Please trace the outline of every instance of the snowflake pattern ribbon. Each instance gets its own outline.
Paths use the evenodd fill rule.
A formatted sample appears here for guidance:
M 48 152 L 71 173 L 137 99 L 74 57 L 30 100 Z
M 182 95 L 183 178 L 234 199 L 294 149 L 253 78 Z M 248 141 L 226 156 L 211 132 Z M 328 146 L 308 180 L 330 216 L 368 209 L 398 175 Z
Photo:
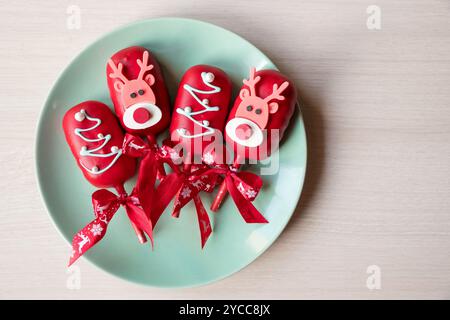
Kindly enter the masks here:
M 212 232 L 212 228 L 208 214 L 204 207 L 199 195 L 200 191 L 212 192 L 217 182 L 211 180 L 211 177 L 202 175 L 198 176 L 194 175 L 190 175 L 184 179 L 182 185 L 175 197 L 172 216 L 179 217 L 181 209 L 189 202 L 193 200 L 196 209 L 201 239 L 201 247 L 203 248 Z M 206 170 L 206 166 L 201 166 L 204 168 L 198 169 L 197 166 L 193 166 L 191 171 L 202 170 Z
M 224 165 L 215 165 L 215 167 L 210 169 L 203 174 L 207 175 L 214 174 L 219 174 L 224 176 L 227 189 L 231 196 L 236 206 L 246 223 L 268 223 L 264 216 L 256 209 L 252 203 L 257 196 L 263 184 L 262 179 L 257 175 L 251 172 L 245 171 L 241 171 L 237 172 L 232 166 Z
M 73 237 L 72 244 L 72 254 L 69 261 L 69 266 L 73 264 L 77 259 L 101 240 L 105 236 L 109 223 L 121 205 L 124 206 L 129 219 L 147 235 L 153 247 L 152 224 L 147 216 L 134 192 L 130 195 L 122 194 L 118 196 L 106 189 L 101 189 L 96 191 L 92 195 L 92 201 L 95 217 L 95 219 L 88 224 Z
M 189 172 L 185 172 L 178 166 L 174 162 L 175 158 L 178 153 L 168 145 L 163 145 L 161 148 L 160 156 L 163 161 L 171 166 L 174 171 L 162 179 L 155 192 L 155 200 L 153 204 L 151 219 L 155 226 L 164 211 L 173 199 L 175 198 L 172 216 L 179 217 L 180 211 L 188 202 L 193 201 L 196 209 L 201 238 L 201 244 L 203 248 L 212 232 L 212 229 L 209 217 L 198 194 L 202 191 L 211 193 L 221 178 L 218 174 L 203 175 L 202 172 L 208 171 L 209 167 L 205 165 L 192 165 Z
M 139 168 L 137 181 L 134 189 L 136 195 L 139 199 L 142 206 L 149 217 L 152 216 L 151 212 L 154 206 L 153 200 L 154 196 L 156 179 L 163 180 L 166 175 L 163 164 L 167 163 L 173 168 L 175 163 L 178 159 L 178 154 L 170 148 L 168 149 L 164 146 L 160 147 L 153 141 L 145 141 L 139 137 L 130 134 L 126 134 L 124 140 L 122 148 L 125 155 L 137 158 L 142 158 Z

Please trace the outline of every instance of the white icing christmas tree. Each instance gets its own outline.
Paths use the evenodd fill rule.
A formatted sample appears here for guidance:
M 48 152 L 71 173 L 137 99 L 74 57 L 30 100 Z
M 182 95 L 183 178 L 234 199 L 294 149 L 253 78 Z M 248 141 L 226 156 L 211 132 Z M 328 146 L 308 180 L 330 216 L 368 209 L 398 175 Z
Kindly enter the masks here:
M 86 120 L 91 121 L 96 123 L 92 126 L 84 129 L 80 128 L 75 128 L 74 133 L 78 136 L 84 141 L 88 143 L 100 143 L 96 148 L 89 149 L 88 145 L 83 146 L 80 151 L 80 156 L 91 157 L 98 157 L 103 158 L 114 157 L 112 161 L 107 166 L 103 168 L 99 168 L 95 166 L 91 168 L 87 168 L 80 158 L 80 165 L 86 170 L 92 174 L 100 174 L 106 171 L 112 167 L 122 154 L 122 150 L 116 146 L 112 146 L 109 153 L 97 153 L 102 150 L 103 150 L 111 139 L 112 138 L 110 134 L 105 134 L 99 133 L 96 138 L 93 139 L 85 137 L 82 133 L 87 132 L 94 130 L 101 124 L 101 120 L 98 118 L 90 117 L 84 109 L 82 109 L 75 114 L 75 118 L 78 122 L 82 122 Z
M 193 116 L 201 114 L 208 112 L 214 112 L 219 110 L 219 106 L 209 106 L 209 100 L 205 99 L 201 100 L 196 94 L 212 94 L 220 92 L 221 88 L 212 84 L 214 80 L 214 74 L 210 72 L 202 72 L 201 76 L 203 83 L 212 90 L 201 90 L 193 87 L 185 83 L 183 87 L 204 109 L 197 111 L 193 112 L 191 107 L 189 106 L 184 107 L 184 109 L 180 108 L 176 108 L 176 112 L 183 115 L 199 126 L 207 130 L 205 132 L 191 135 L 183 128 L 176 129 L 179 135 L 185 138 L 195 138 L 203 136 L 208 135 L 214 134 L 215 129 L 209 126 L 209 121 L 205 120 L 201 122 L 195 119 Z

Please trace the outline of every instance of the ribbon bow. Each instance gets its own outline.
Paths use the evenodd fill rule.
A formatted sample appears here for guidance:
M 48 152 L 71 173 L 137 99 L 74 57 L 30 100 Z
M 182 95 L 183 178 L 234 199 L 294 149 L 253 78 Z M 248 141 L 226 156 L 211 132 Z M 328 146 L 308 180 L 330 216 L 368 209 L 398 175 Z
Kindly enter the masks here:
M 199 195 L 200 191 L 204 191 L 210 193 L 213 191 L 219 177 L 218 175 L 203 175 L 202 173 L 209 169 L 204 165 L 193 165 L 191 168 L 191 172 L 184 177 L 181 187 L 177 193 L 175 198 L 172 216 L 179 217 L 180 211 L 187 203 L 193 200 L 196 209 L 201 239 L 201 247 L 203 248 L 212 232 L 212 229 L 209 217 Z
M 156 179 L 163 180 L 166 174 L 163 166 L 163 162 L 167 162 L 170 157 L 175 155 L 173 153 L 169 154 L 165 147 L 158 147 L 155 141 L 145 141 L 139 137 L 130 134 L 126 134 L 124 140 L 122 148 L 125 155 L 136 158 L 142 158 L 139 168 L 137 181 L 135 188 L 135 193 L 150 218 L 152 210 Z
M 199 195 L 200 191 L 212 192 L 217 184 L 220 177 L 218 174 L 211 173 L 207 175 L 201 174 L 210 168 L 205 165 L 197 165 L 193 164 L 187 172 L 180 169 L 176 162 L 181 159 L 179 153 L 174 149 L 167 145 L 163 145 L 160 150 L 159 154 L 161 161 L 169 164 L 173 171 L 162 179 L 155 192 L 155 201 L 151 211 L 151 219 L 155 225 L 165 209 L 170 204 L 171 200 L 175 198 L 172 216 L 179 217 L 180 211 L 186 204 L 193 200 L 196 209 L 201 238 L 201 246 L 203 248 L 212 232 L 212 229 L 209 217 L 204 207 Z
M 264 217 L 254 206 L 252 202 L 257 196 L 263 184 L 262 179 L 257 175 L 251 172 L 245 171 L 238 171 L 231 166 L 225 165 L 217 165 L 204 173 L 205 175 L 214 174 L 219 174 L 224 176 L 227 189 L 233 200 L 236 206 L 246 223 L 269 223 Z
M 72 254 L 70 258 L 69 265 L 73 264 L 76 260 L 103 238 L 106 233 L 108 225 L 120 206 L 124 206 L 129 219 L 139 228 L 146 233 L 153 247 L 152 224 L 142 207 L 139 200 L 134 191 L 129 195 L 122 193 L 118 196 L 106 189 L 101 189 L 96 191 L 92 195 L 92 201 L 95 217 L 95 219 L 88 224 L 73 237 L 72 244 Z

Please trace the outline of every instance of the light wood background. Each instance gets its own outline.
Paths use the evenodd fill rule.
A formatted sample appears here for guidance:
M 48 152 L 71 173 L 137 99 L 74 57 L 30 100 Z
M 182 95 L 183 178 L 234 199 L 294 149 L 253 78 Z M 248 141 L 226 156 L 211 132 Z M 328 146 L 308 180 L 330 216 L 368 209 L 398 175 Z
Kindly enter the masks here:
M 37 2 L 0 0 L 0 105 L 0 298 L 58 298 L 65 299 L 98 298 L 195 299 L 266 298 L 450 298 L 450 4 L 448 0 L 388 0 L 306 1 L 288 0 L 232 1 L 228 0 L 188 1 L 154 0 L 150 1 L 80 0 L 41 1 Z M 81 286 L 79 290 L 68 290 L 66 269 L 67 245 L 52 225 L 36 186 L 34 159 L 34 144 L 37 119 L 49 91 L 60 72 L 78 53 L 99 37 L 117 27 L 141 19 L 161 16 L 180 16 L 199 19 L 220 25 L 243 36 L 265 52 L 296 83 L 304 102 L 303 110 L 309 142 L 309 166 L 303 194 L 296 213 L 283 234 L 269 250 L 247 268 L 227 279 L 204 287 L 178 290 L 155 289 L 128 283 L 103 272 L 85 261 L 80 261 Z M 81 7 L 81 30 L 68 30 L 66 8 L 72 4 Z M 381 30 L 368 30 L 366 8 L 374 4 L 381 8 Z M 372 264 L 381 269 L 381 290 L 369 290 L 366 285 L 367 269 Z

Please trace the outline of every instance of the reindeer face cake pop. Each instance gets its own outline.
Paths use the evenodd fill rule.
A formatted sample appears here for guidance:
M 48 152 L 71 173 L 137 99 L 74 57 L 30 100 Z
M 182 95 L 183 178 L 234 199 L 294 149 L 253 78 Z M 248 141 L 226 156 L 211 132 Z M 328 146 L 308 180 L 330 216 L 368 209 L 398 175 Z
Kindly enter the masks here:
M 244 159 L 255 160 L 260 160 L 264 159 L 277 149 L 279 140 L 281 139 L 293 113 L 296 101 L 296 91 L 292 82 L 279 72 L 274 70 L 262 70 L 257 72 L 252 68 L 248 79 L 243 80 L 244 85 L 241 89 L 228 118 L 225 130 L 225 137 L 228 146 L 233 146 L 235 157 L 232 169 L 237 170 Z M 224 182 L 220 187 L 211 207 L 212 211 L 217 211 L 226 194 L 226 186 Z M 258 219 L 251 219 L 248 221 L 265 221 L 259 217 Z
M 136 160 L 123 154 L 122 147 L 124 136 L 123 132 L 116 118 L 109 108 L 105 104 L 94 101 L 85 101 L 71 108 L 65 115 L 63 121 L 63 127 L 66 139 L 75 158 L 86 179 L 93 185 L 100 188 L 109 187 L 115 187 L 121 185 L 127 180 L 134 175 L 136 168 Z
M 122 50 L 116 53 L 108 60 L 107 69 L 107 80 L 110 93 L 116 112 L 124 129 L 129 133 L 148 136 L 154 136 L 168 126 L 170 119 L 170 103 L 167 91 L 161 70 L 155 58 L 150 54 L 148 50 L 142 47 L 134 46 Z
M 174 106 L 174 110 L 170 127 L 171 139 L 174 142 L 181 142 L 187 154 L 192 155 L 196 154 L 202 156 L 203 152 L 210 146 L 215 139 L 222 139 L 222 132 L 224 128 L 226 117 L 228 113 L 231 96 L 232 85 L 231 81 L 225 72 L 218 68 L 206 65 L 196 65 L 187 70 L 181 80 Z
M 277 129 L 275 137 L 281 139 L 286 128 L 293 113 L 296 100 L 296 91 L 292 82 L 279 72 L 274 70 L 262 70 L 255 73 L 255 68 L 251 68 L 249 79 L 243 80 L 244 85 L 241 89 L 228 118 L 228 120 L 225 131 L 226 135 L 226 140 L 229 145 L 233 145 L 236 156 L 251 159 L 262 159 L 270 155 L 277 147 L 278 143 L 272 145 L 272 137 Z

